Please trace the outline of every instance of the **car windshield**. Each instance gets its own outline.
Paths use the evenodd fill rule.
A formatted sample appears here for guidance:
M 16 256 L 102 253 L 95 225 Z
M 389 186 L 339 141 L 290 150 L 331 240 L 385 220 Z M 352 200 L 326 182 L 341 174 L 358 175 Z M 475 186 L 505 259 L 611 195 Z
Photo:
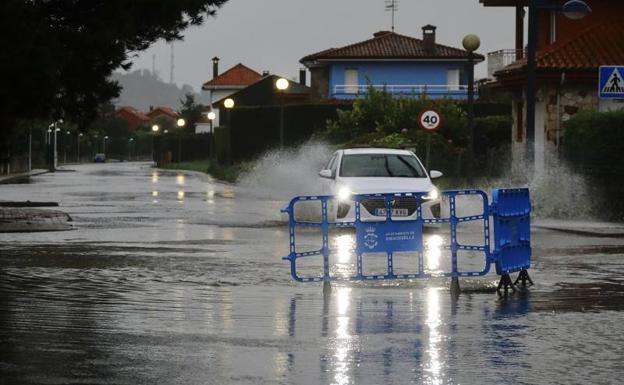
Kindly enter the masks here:
M 353 154 L 343 156 L 340 171 L 340 177 L 398 177 L 421 178 L 426 177 L 425 171 L 420 164 L 416 157 L 410 155 L 388 154 Z

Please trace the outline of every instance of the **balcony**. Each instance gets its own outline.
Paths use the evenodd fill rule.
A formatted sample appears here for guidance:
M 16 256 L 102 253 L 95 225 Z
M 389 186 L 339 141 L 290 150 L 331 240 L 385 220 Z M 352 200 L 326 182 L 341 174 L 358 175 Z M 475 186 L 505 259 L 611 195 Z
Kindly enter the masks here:
M 512 63 L 527 56 L 524 49 L 504 49 L 488 53 L 488 57 L 487 61 L 488 65 L 488 78 L 494 78 L 494 73 L 502 69 Z
M 409 97 L 410 96 L 418 97 L 426 94 L 429 98 L 442 98 L 463 99 L 467 99 L 467 85 L 397 85 L 375 84 L 373 85 L 334 85 L 330 96 L 339 99 L 352 99 L 358 96 L 366 94 L 370 87 L 380 91 L 384 90 L 392 95 Z

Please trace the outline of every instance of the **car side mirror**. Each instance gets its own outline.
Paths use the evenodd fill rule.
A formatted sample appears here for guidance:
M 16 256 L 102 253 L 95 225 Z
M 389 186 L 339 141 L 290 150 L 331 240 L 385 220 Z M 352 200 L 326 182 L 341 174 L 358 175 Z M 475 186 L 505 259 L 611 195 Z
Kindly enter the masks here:
M 333 174 L 331 170 L 329 169 L 324 169 L 319 172 L 319 176 L 321 177 L 330 179 L 333 178 Z
M 431 179 L 435 179 L 443 176 L 443 173 L 439 171 L 435 170 L 431 170 L 430 173 L 430 177 Z

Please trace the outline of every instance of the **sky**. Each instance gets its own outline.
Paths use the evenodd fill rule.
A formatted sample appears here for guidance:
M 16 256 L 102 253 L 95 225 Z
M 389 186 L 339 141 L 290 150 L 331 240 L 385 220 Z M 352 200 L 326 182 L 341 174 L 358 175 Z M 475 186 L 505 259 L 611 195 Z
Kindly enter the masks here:
M 202 26 L 189 28 L 184 34 L 184 40 L 175 42 L 174 81 L 179 85 L 188 84 L 196 91 L 200 90 L 202 84 L 212 78 L 212 56 L 220 57 L 219 69 L 220 73 L 240 62 L 259 72 L 266 70 L 281 76 L 298 79 L 299 69 L 303 66 L 298 62 L 304 56 L 329 48 L 338 47 L 372 38 L 373 33 L 380 30 L 389 30 L 391 26 L 391 13 L 384 10 L 385 0 L 229 0 L 217 13 L 215 17 L 208 18 Z M 481 48 L 477 51 L 482 54 L 496 50 L 514 47 L 514 9 L 505 7 L 483 7 L 478 0 L 398 0 L 398 11 L 395 16 L 395 32 L 422 39 L 422 26 L 432 24 L 438 27 L 436 38 L 438 43 L 460 48 L 463 37 L 469 33 L 476 33 L 481 39 Z M 155 55 L 155 68 L 163 80 L 169 81 L 171 46 L 160 40 L 147 50 L 134 54 L 132 71 L 139 69 L 152 69 L 152 56 Z M 484 77 L 488 71 L 485 61 L 476 67 L 476 78 Z

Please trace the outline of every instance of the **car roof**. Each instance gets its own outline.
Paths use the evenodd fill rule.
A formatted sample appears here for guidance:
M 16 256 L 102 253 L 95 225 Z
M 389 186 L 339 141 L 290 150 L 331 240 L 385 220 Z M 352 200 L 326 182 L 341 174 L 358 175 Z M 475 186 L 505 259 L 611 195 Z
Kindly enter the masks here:
M 361 154 L 388 154 L 409 155 L 413 154 L 410 151 L 406 150 L 386 148 L 353 148 L 351 149 L 344 149 L 343 152 L 344 155 Z

